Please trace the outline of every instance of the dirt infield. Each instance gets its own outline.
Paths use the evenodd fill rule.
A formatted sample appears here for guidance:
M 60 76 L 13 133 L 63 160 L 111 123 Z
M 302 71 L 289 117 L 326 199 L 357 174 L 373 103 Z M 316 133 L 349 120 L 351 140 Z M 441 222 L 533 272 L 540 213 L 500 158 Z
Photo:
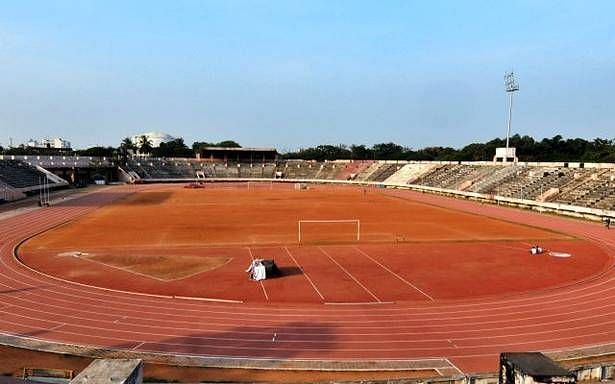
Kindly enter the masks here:
M 284 185 L 263 189 L 209 185 L 203 189 L 185 189 L 180 186 L 153 187 L 127 196 L 88 215 L 34 237 L 19 247 L 19 258 L 34 269 L 65 279 L 111 289 L 153 294 L 251 302 L 258 301 L 292 303 L 380 303 L 404 301 L 429 301 L 498 296 L 566 285 L 600 273 L 609 263 L 608 255 L 594 245 L 561 233 L 399 198 L 385 190 L 318 186 L 298 191 Z M 258 284 L 248 280 L 244 270 L 253 258 L 275 259 L 282 276 Z M 537 243 L 556 254 L 573 255 L 568 258 L 529 255 L 529 246 Z M 298 221 L 303 221 L 300 245 Z M 347 220 L 342 222 L 323 222 L 319 220 Z

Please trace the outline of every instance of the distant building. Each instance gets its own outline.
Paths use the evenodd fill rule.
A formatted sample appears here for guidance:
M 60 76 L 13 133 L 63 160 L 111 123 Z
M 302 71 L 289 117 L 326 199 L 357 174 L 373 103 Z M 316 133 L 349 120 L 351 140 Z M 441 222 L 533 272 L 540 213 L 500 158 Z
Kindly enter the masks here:
M 202 147 L 198 155 L 200 159 L 215 161 L 222 161 L 251 162 L 259 162 L 276 161 L 278 154 L 276 148 L 238 148 L 216 147 Z
M 61 138 L 41 138 L 43 139 L 37 140 L 30 139 L 26 144 L 27 147 L 38 148 L 66 149 L 70 149 L 72 144 L 68 141 Z
M 142 136 L 147 137 L 153 147 L 159 147 L 162 142 L 166 143 L 171 141 L 175 139 L 174 137 L 166 133 L 160 132 L 148 132 L 139 134 L 130 137 L 131 142 L 138 147 L 141 145 L 141 140 Z

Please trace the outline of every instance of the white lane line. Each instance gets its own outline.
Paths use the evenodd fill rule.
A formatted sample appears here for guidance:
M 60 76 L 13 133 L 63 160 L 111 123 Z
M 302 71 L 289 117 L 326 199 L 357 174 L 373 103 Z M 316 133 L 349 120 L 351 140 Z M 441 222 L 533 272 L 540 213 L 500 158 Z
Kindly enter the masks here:
M 435 301 L 434 298 L 407 280 L 376 260 L 368 254 L 362 250 L 355 246 L 354 249 L 387 271 L 404 283 L 406 284 L 426 297 L 431 301 Z
M 451 366 L 459 372 L 459 374 L 465 375 L 464 374 L 464 372 L 457 367 L 450 359 L 446 358 L 445 359 L 448 363 Z
M 324 297 L 310 277 L 299 264 L 297 260 L 295 258 L 291 253 L 287 247 L 284 247 L 284 249 L 289 256 L 297 266 L 303 273 L 303 274 L 308 281 L 321 299 L 324 301 L 325 299 Z
M 329 305 L 378 305 L 389 304 L 393 304 L 396 302 L 392 301 L 381 301 L 379 302 L 324 302 L 324 304 Z
M 66 323 L 62 323 L 60 324 L 59 324 L 55 326 L 48 329 L 48 331 L 53 331 L 58 329 L 66 325 Z
M 132 349 L 133 351 L 138 349 L 144 345 L 145 343 L 146 342 L 141 342 L 132 348 L 131 347 L 131 351 Z
M 260 285 L 261 286 L 265 297 L 267 301 L 269 301 L 269 297 L 262 281 L 259 281 Z M 247 249 L 252 260 L 254 260 L 254 257 L 252 251 L 250 247 L 247 248 Z
M 339 263 L 328 253 L 321 247 L 317 248 L 324 254 L 333 262 L 344 272 L 363 289 L 378 302 L 383 302 L 378 297 L 365 286 L 347 270 Z

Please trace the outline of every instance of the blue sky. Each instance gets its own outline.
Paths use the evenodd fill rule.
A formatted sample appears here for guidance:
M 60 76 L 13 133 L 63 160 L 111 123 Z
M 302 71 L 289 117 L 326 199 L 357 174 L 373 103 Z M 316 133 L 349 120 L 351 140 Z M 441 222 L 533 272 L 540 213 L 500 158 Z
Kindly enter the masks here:
M 613 1 L 285 1 L 7 1 L 0 2 L 0 144 L 7 146 L 9 135 L 17 144 L 31 137 L 60 136 L 72 141 L 75 147 L 118 144 L 126 135 L 155 130 L 183 137 L 186 141 L 234 139 L 246 146 L 273 146 L 285 150 L 326 143 L 369 144 L 392 141 L 414 148 L 435 145 L 459 146 L 506 135 L 507 100 L 503 88 L 503 72 L 514 68 L 520 85 L 513 112 L 513 132 L 541 138 L 554 136 L 615 138 L 615 30 Z

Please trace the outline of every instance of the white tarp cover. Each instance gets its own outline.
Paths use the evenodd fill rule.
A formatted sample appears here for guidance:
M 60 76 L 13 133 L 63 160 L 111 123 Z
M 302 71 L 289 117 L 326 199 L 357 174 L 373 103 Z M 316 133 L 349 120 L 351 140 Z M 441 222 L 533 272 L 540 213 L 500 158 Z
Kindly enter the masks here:
M 264 260 L 260 259 L 254 259 L 246 271 L 250 274 L 250 278 L 253 280 L 258 281 L 267 279 L 266 278 L 266 269 L 262 262 Z

